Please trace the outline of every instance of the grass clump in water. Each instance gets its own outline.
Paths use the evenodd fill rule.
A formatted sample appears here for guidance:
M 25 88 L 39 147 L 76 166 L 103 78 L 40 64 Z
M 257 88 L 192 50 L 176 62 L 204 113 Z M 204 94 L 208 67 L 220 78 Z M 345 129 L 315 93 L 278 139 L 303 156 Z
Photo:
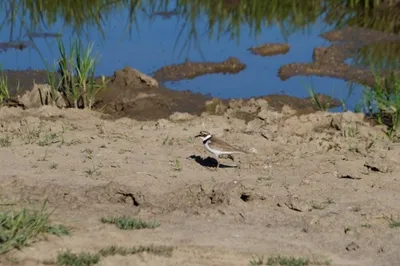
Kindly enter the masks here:
M 112 217 L 104 218 L 106 217 L 101 218 L 101 223 L 115 224 L 119 229 L 126 230 L 139 229 L 143 229 L 147 228 L 152 229 L 160 226 L 160 222 L 156 221 L 144 221 L 136 218 L 125 216 L 121 216 L 119 217 Z
M 0 76 L 0 103 L 1 103 L 6 100 L 10 99 L 10 95 L 8 85 L 8 81 L 7 76 L 1 75 Z
M 60 57 L 57 62 L 57 71 L 48 71 L 48 79 L 51 89 L 50 95 L 52 101 L 52 105 L 57 105 L 59 94 L 63 97 L 68 106 L 74 108 L 79 108 L 92 109 L 96 101 L 98 93 L 106 88 L 106 84 L 107 82 L 104 76 L 101 77 L 101 82 L 99 85 L 95 80 L 95 72 L 98 61 L 98 56 L 92 56 L 93 43 L 90 43 L 88 47 L 84 48 L 81 42 L 76 39 L 72 43 L 68 53 L 66 50 L 64 45 L 60 39 L 58 42 Z
M 364 102 L 367 114 L 372 117 L 376 118 L 378 123 L 387 126 L 386 134 L 390 139 L 394 139 L 395 137 L 399 137 L 398 133 L 400 129 L 400 75 L 396 75 L 393 71 L 390 74 L 384 77 L 378 74 L 375 74 L 375 86 L 368 88 L 364 96 Z

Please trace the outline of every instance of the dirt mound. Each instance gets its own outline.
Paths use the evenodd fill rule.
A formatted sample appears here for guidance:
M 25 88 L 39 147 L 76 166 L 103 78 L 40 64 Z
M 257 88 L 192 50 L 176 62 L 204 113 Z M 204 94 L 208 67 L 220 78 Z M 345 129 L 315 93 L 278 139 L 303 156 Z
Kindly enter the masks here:
M 194 211 L 198 212 L 200 208 L 206 208 L 226 206 L 239 206 L 243 203 L 248 203 L 254 201 L 262 201 L 266 199 L 253 187 L 244 185 L 241 181 L 229 181 L 229 182 L 209 183 L 197 184 L 191 185 L 186 188 L 174 191 L 163 196 L 163 201 L 168 206 L 163 206 L 164 211 L 170 212 L 178 209 L 192 212 Z M 158 202 L 158 206 L 164 205 L 162 202 Z
M 295 76 L 304 76 L 315 75 L 323 77 L 327 76 L 342 79 L 348 81 L 355 82 L 370 87 L 376 86 L 376 74 L 362 66 L 359 67 L 346 63 L 345 60 L 350 58 L 361 49 L 372 45 L 398 43 L 400 38 L 397 34 L 385 33 L 369 29 L 353 27 L 345 28 L 326 33 L 321 36 L 334 43 L 328 47 L 318 47 L 313 50 L 313 63 L 292 63 L 281 66 L 277 72 L 282 81 Z M 384 70 L 379 74 L 383 77 L 390 75 L 392 71 L 388 70 Z M 398 74 L 400 70 L 396 69 L 393 71 Z
M 285 54 L 289 52 L 290 47 L 288 44 L 282 43 L 268 43 L 255 47 L 248 48 L 248 51 L 252 52 L 253 54 L 258 55 L 265 57 L 266 56 L 270 56 L 280 54 Z
M 222 62 L 193 62 L 187 61 L 184 63 L 173 65 L 165 66 L 154 72 L 154 77 L 161 82 L 168 81 L 177 81 L 187 79 L 192 79 L 196 77 L 208 74 L 217 74 L 222 73 L 224 74 L 229 73 L 234 74 L 239 72 L 245 69 L 246 65 L 241 62 L 238 58 L 234 57 L 230 57 Z

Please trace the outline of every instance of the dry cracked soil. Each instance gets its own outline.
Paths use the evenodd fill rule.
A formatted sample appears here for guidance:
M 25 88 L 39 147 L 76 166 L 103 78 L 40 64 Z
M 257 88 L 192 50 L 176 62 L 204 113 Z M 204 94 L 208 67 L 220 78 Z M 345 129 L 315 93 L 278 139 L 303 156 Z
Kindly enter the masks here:
M 153 121 L 141 121 L 128 118 L 106 119 L 98 112 L 84 110 L 62 109 L 46 106 L 24 110 L 5 106 L 0 109 L 0 152 L 1 176 L 0 197 L 3 210 L 11 203 L 14 207 L 40 207 L 47 198 L 47 208 L 55 211 L 49 216 L 52 223 L 65 225 L 72 233 L 67 236 L 49 236 L 19 250 L 13 250 L 0 257 L 0 265 L 47 265 L 53 262 L 59 252 L 69 250 L 73 252 L 94 252 L 111 245 L 126 247 L 160 245 L 173 248 L 169 257 L 150 252 L 125 256 L 119 255 L 102 258 L 99 265 L 249 265 L 253 258 L 266 258 L 277 255 L 308 258 L 316 264 L 321 265 L 398 265 L 400 240 L 399 174 L 400 147 L 388 139 L 381 126 L 370 126 L 361 114 L 317 112 L 298 116 L 287 105 L 278 112 L 269 108 L 265 101 L 253 102 L 260 105 L 259 113 L 251 122 L 238 119 L 228 112 L 222 115 L 175 113 L 170 118 Z M 214 170 L 215 163 L 204 149 L 200 139 L 193 138 L 200 130 L 206 130 L 245 150 L 248 154 L 236 155 L 233 161 L 221 159 L 221 168 Z M 101 217 L 129 216 L 151 221 L 160 221 L 160 226 L 154 229 L 122 230 L 112 224 L 101 223 Z

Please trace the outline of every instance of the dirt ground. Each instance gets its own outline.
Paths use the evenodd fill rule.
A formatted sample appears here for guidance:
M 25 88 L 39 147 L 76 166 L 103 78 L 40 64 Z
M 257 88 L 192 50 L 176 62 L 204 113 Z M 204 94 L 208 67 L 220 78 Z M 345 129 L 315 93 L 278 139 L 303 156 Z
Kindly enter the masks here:
M 63 110 L 48 106 L 32 109 L 1 107 L 0 114 L 1 201 L 19 206 L 39 206 L 48 198 L 48 209 L 56 208 L 50 219 L 53 223 L 66 225 L 72 231 L 70 236 L 51 236 L 28 247 L 10 252 L 0 257 L 1 265 L 44 265 L 55 258 L 58 252 L 69 249 L 73 252 L 95 252 L 104 247 L 112 245 L 127 247 L 155 244 L 173 247 L 172 255 L 168 257 L 147 253 L 128 256 L 111 256 L 101 260 L 100 265 L 247 265 L 254 255 L 267 257 L 274 255 L 305 257 L 320 262 L 331 261 L 331 265 L 398 265 L 400 239 L 397 227 L 389 226 L 400 220 L 399 167 L 400 147 L 390 142 L 379 126 L 372 127 L 364 121 L 362 115 L 348 112 L 335 114 L 322 112 L 298 116 L 286 105 L 277 113 L 263 100 L 252 100 L 250 108 L 233 104 L 222 116 L 204 114 L 196 116 L 185 113 L 175 113 L 170 118 L 153 121 L 141 121 L 130 118 L 102 119 L 103 113 L 70 109 Z M 193 137 L 201 130 L 206 130 L 245 150 L 249 154 L 235 155 L 235 163 L 221 158 L 222 167 L 213 171 L 214 162 L 203 148 L 201 140 Z M 115 226 L 101 223 L 100 218 L 112 215 L 128 215 L 143 219 L 161 221 L 161 226 L 155 229 L 121 230 Z M 234 111 L 254 108 L 259 114 L 246 124 L 244 120 L 234 118 Z M 226 167 L 236 163 L 239 167 Z

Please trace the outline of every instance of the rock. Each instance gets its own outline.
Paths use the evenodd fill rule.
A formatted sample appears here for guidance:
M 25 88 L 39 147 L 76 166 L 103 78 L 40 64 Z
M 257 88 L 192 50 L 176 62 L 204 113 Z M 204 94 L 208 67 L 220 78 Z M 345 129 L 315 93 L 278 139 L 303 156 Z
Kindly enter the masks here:
M 269 114 L 268 110 L 264 110 L 266 109 L 262 110 L 258 113 L 258 117 L 263 120 L 267 120 L 269 116 Z
M 174 113 L 170 115 L 169 119 L 172 121 L 177 122 L 193 120 L 193 119 L 197 117 L 193 115 L 186 112 L 183 113 L 179 112 L 174 112 Z
M 259 110 L 268 109 L 269 107 L 269 105 L 267 100 L 263 99 L 257 99 L 256 102 L 257 106 L 261 109 Z
M 347 111 L 343 113 L 342 116 L 345 122 L 358 122 L 362 123 L 364 119 L 365 116 L 364 113 L 356 113 L 349 111 Z
M 344 161 L 339 161 L 335 162 L 336 169 L 335 173 L 336 177 L 340 178 L 355 179 L 361 179 L 362 167 L 363 166 L 362 161 L 358 160 L 354 161 L 346 161 L 342 160 Z
M 289 209 L 300 212 L 305 212 L 310 211 L 312 210 L 312 206 L 308 203 L 307 202 L 296 197 L 289 197 L 285 203 L 284 203 Z
M 228 106 L 230 107 L 228 108 L 234 109 L 238 108 L 239 109 L 243 107 L 244 103 L 245 102 L 241 99 L 237 100 L 232 99 L 231 101 L 230 99 Z
M 251 98 L 247 103 L 247 105 L 257 105 L 256 102 L 257 101 L 253 98 Z
M 143 84 L 149 87 L 159 87 L 157 80 L 133 68 L 127 67 L 126 67 L 121 70 L 118 70 L 114 72 L 113 82 L 115 82 L 125 85 L 123 86 L 127 86 L 142 87 Z
M 18 96 L 18 101 L 23 104 L 26 108 L 37 108 L 44 105 L 51 105 L 52 103 L 51 93 L 51 89 L 50 85 L 46 84 L 35 84 L 34 82 L 32 90 L 28 91 L 25 92 L 22 96 Z M 67 104 L 63 97 L 61 93 L 57 91 L 55 91 L 55 95 L 56 103 L 57 107 L 62 108 L 67 107 Z
M 261 136 L 268 140 L 272 141 L 274 140 L 274 136 L 272 132 L 270 130 L 266 129 L 262 129 L 260 132 Z
M 304 136 L 310 133 L 314 130 L 314 124 L 311 122 L 306 120 L 302 121 L 300 120 L 301 116 L 300 118 L 296 116 L 293 116 L 285 120 L 285 123 L 283 128 L 282 129 L 282 133 L 287 133 L 292 135 L 303 136 Z
M 265 110 L 261 110 L 261 111 L 258 115 L 261 119 L 265 120 L 267 124 L 272 124 L 277 122 L 283 117 L 282 113 L 281 113 L 274 111 L 268 111 L 264 109 Z
M 250 121 L 249 121 L 244 131 L 244 132 L 249 134 L 250 133 L 258 132 L 264 125 L 264 121 L 261 120 L 257 118 L 258 119 L 254 119 Z
M 289 106 L 288 105 L 284 105 L 282 108 L 281 113 L 282 111 L 283 115 L 288 116 L 294 115 L 298 112 L 297 111 L 293 109 Z
M 314 126 L 312 122 L 307 122 L 305 123 L 301 123 L 294 131 L 295 135 L 300 136 L 304 136 L 310 133 L 314 130 Z
M 363 124 L 364 117 L 364 113 L 355 113 L 348 111 L 341 114 L 334 116 L 331 121 L 330 124 L 331 127 L 337 130 L 342 130 L 340 131 L 346 130 L 349 126 L 357 124 Z
M 369 158 L 365 161 L 364 166 L 370 171 L 384 173 L 388 173 L 393 172 L 394 168 L 394 162 L 389 159 L 391 158 L 387 158 L 373 157 L 374 158 Z

